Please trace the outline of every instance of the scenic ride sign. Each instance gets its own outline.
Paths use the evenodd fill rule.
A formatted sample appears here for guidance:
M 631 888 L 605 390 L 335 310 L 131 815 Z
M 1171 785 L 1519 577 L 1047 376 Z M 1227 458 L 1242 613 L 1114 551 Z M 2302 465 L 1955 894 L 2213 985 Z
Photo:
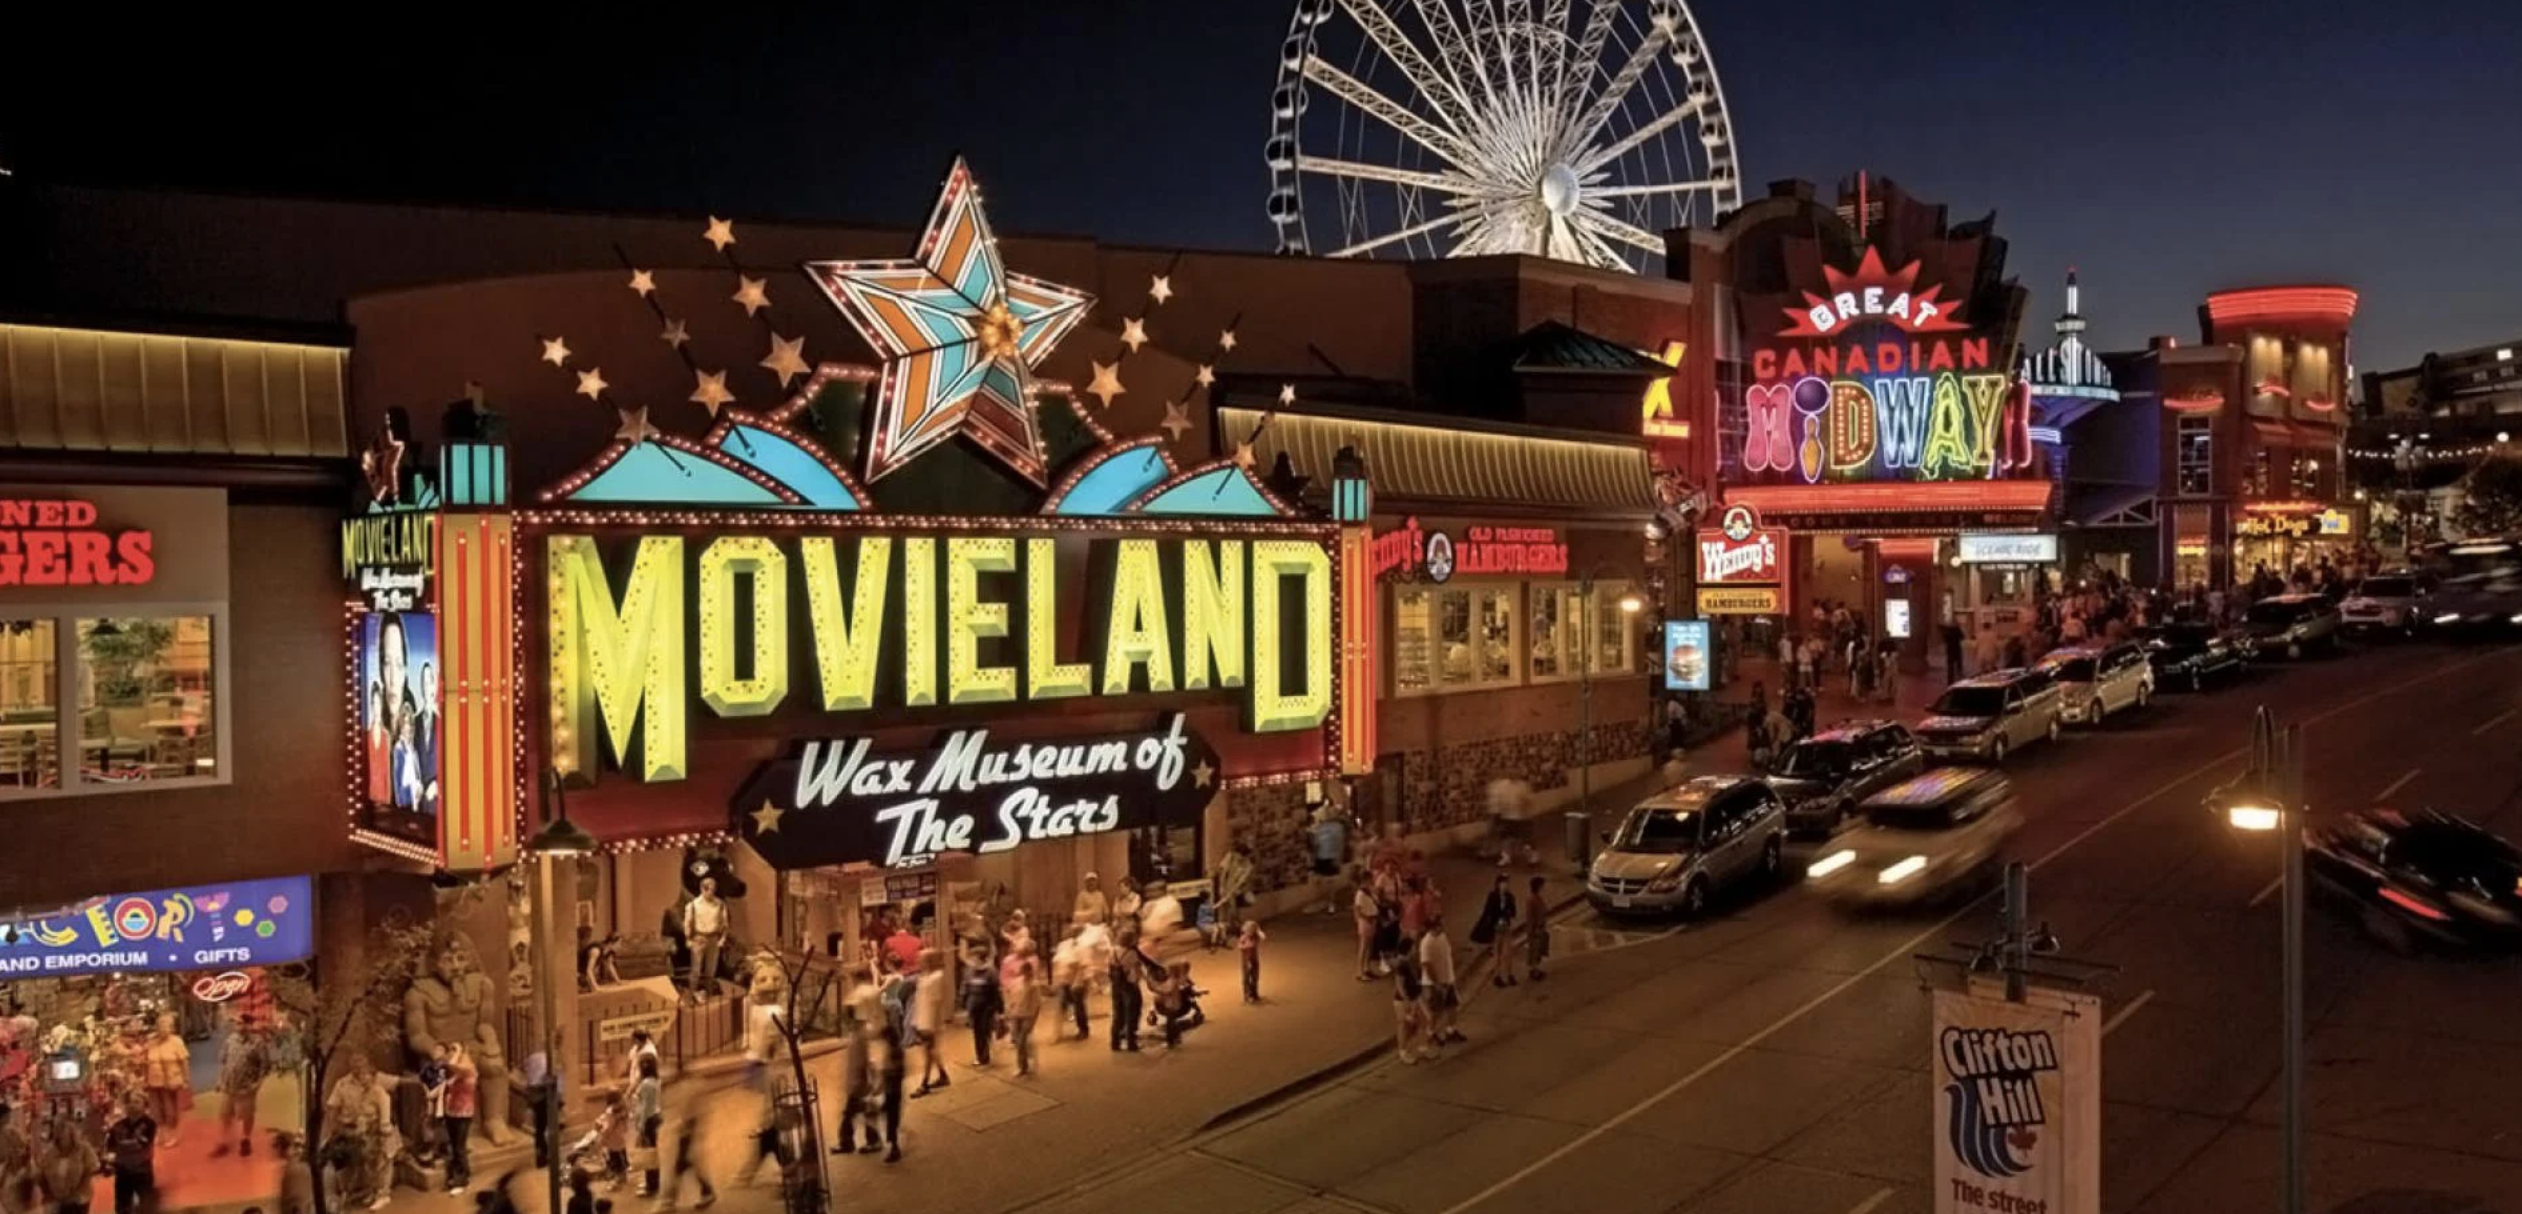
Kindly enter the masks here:
M 886 868 L 917 867 L 948 851 L 991 855 L 1027 843 L 1163 825 L 1193 825 L 1218 790 L 1219 758 L 1177 712 L 1148 733 L 1020 740 L 999 738 L 986 726 L 952 730 L 926 751 L 878 752 L 867 737 L 806 742 L 797 755 L 767 764 L 745 787 L 732 806 L 734 826 L 775 867 L 786 869 L 865 862 Z

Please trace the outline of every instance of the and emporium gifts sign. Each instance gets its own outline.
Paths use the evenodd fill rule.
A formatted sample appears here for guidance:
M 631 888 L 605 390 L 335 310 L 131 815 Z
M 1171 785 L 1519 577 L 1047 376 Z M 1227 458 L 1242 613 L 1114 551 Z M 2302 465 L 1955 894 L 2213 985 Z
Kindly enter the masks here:
M 798 868 L 863 862 L 889 868 L 921 865 L 948 851 L 992 855 L 1031 842 L 1196 822 L 1217 791 L 1218 757 L 1178 712 L 1145 733 L 1014 741 L 980 726 L 950 731 L 923 751 L 879 751 L 867 737 L 806 742 L 797 755 L 768 764 L 746 786 L 733 806 L 733 826 L 776 868 Z
M 1930 1198 L 1938 1214 L 2097 1214 L 2101 1208 L 2099 1174 L 2100 1088 L 2100 1004 L 2090 996 L 2034 988 L 2023 1003 L 2008 1002 L 1995 985 L 1976 981 L 1969 992 L 1940 990 L 1934 993 L 1935 1176 Z
M 279 964 L 305 959 L 313 953 L 313 903 L 311 879 L 300 876 L 104 896 L 89 899 L 40 918 L 9 921 L 14 943 L 0 943 L 0 978 L 232 968 Z

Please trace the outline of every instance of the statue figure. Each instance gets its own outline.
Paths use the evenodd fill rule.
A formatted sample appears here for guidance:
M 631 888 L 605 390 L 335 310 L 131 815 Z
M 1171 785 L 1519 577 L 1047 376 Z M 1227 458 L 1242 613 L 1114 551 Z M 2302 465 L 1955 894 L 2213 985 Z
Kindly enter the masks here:
M 459 934 L 448 934 L 433 948 L 430 972 L 416 979 L 404 997 L 404 1036 L 415 1067 L 443 1044 L 464 1044 L 478 1069 L 479 1131 L 492 1146 L 508 1143 L 508 1071 L 499 1034 L 492 980 L 480 970 L 469 942 Z

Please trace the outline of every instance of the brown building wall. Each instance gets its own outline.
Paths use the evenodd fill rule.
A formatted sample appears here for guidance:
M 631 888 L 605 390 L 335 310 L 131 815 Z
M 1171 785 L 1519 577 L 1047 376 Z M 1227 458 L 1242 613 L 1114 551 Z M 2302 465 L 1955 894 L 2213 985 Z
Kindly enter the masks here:
M 229 686 L 213 689 L 228 700 L 223 726 L 233 735 L 231 784 L 178 790 L 124 792 L 0 802 L 0 826 L 9 840 L 0 853 L 0 906 L 54 903 L 107 893 L 355 868 L 361 859 L 346 838 L 343 804 L 342 599 L 338 569 L 338 515 L 328 510 L 298 506 L 230 505 L 228 617 Z

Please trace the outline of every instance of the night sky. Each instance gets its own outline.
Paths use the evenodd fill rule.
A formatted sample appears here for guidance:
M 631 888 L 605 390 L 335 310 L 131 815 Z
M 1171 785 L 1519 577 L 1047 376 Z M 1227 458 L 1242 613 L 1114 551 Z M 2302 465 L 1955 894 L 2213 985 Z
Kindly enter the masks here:
M 1266 247 L 1266 101 L 1292 0 L 1064 0 L 1042 3 L 910 1 L 882 7 L 842 4 L 760 19 L 730 5 L 676 5 L 659 16 L 524 14 L 522 4 L 470 17 L 342 5 L 320 24 L 247 32 L 231 13 L 195 25 L 104 5 L 46 7 L 63 27 L 43 54 L 21 44 L 0 84 L 0 161 L 24 178 L 315 194 L 917 224 L 953 151 L 971 155 L 1001 231 L 1076 233 L 1136 245 Z M 2078 265 L 2097 338 L 2114 348 L 2163 332 L 2193 340 L 2203 292 L 2252 282 L 2339 281 L 2363 291 L 2355 360 L 2366 369 L 2403 365 L 2424 353 L 2522 337 L 2522 7 L 2508 0 L 2269 4 L 2124 0 L 2099 4 L 1700 0 L 1694 5 L 1725 88 L 1748 185 L 1796 175 L 1828 185 L 1862 167 L 1969 217 L 1995 210 L 2041 319 L 2057 310 L 2059 276 Z M 373 13 L 421 13 L 439 25 L 352 34 Z

